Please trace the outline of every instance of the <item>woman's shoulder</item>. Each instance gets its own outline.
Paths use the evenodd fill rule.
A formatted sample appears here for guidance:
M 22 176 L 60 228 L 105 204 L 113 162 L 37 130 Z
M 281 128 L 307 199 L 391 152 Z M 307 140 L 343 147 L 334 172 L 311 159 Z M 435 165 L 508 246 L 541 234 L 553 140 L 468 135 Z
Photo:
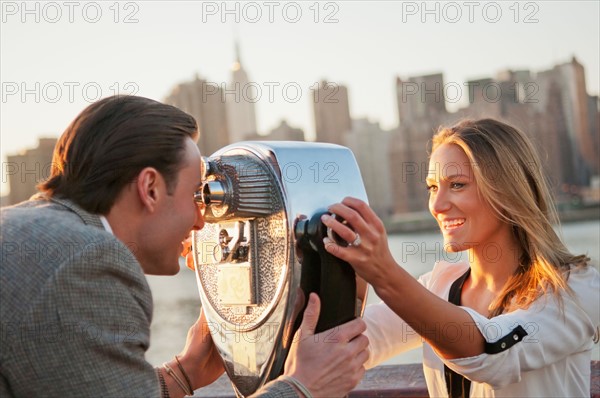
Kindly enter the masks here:
M 597 267 L 593 264 L 589 264 L 586 266 L 579 266 L 571 265 L 569 269 L 569 274 L 575 276 L 576 279 L 596 279 L 600 278 L 600 273 Z
M 579 304 L 588 315 L 593 318 L 592 320 L 597 326 L 600 322 L 599 316 L 600 290 L 600 273 L 592 264 L 585 267 L 571 267 L 569 273 L 567 282 L 570 288 L 576 297 Z
M 568 272 L 567 282 L 570 288 L 579 296 L 583 296 L 582 298 L 589 294 L 600 294 L 600 273 L 592 264 L 587 266 L 581 267 L 572 266 Z

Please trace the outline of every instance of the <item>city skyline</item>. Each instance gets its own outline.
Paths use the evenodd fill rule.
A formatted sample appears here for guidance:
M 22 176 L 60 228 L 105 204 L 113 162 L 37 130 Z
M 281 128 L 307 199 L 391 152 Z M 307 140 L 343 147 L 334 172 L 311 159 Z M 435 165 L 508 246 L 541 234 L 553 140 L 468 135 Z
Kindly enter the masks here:
M 426 151 L 434 131 L 440 126 L 454 124 L 458 119 L 489 117 L 510 123 L 523 130 L 539 148 L 539 154 L 559 207 L 600 203 L 600 171 L 598 163 L 600 144 L 600 114 L 598 97 L 587 94 L 585 69 L 574 57 L 570 62 L 557 65 L 545 71 L 504 71 L 495 77 L 468 81 L 469 105 L 451 114 L 446 107 L 447 94 L 443 73 L 413 77 L 404 80 L 397 78 L 396 84 L 399 125 L 391 130 L 382 130 L 378 122 L 372 122 L 365 118 L 350 119 L 347 88 L 323 82 L 314 92 L 314 113 L 317 141 L 340 144 L 352 149 L 358 163 L 370 203 L 375 212 L 385 220 L 396 215 L 425 212 L 427 201 L 423 178 L 428 163 Z M 257 135 L 252 102 L 247 101 L 233 102 L 230 96 L 224 104 L 220 99 L 233 86 L 219 87 L 196 76 L 194 80 L 177 84 L 165 101 L 189 113 L 197 119 L 200 135 L 198 146 L 208 154 L 238 140 L 305 140 L 304 132 L 283 122 L 266 135 Z M 39 139 L 39 145 L 22 154 L 9 156 L 5 164 L 10 184 L 10 194 L 2 199 L 2 205 L 13 204 L 26 199 L 35 192 L 35 182 L 48 177 L 55 139 Z M 247 82 L 247 77 L 238 57 L 232 72 L 232 85 Z M 232 135 L 231 121 L 235 122 L 236 134 Z
M 273 23 L 268 22 L 265 3 L 255 3 L 262 8 L 264 22 L 251 23 L 252 14 L 246 3 L 230 3 L 229 15 L 218 9 L 221 3 L 207 2 L 179 2 L 171 9 L 161 2 L 127 2 L 111 9 L 109 4 L 84 3 L 70 15 L 62 8 L 62 20 L 50 22 L 58 16 L 54 9 L 32 6 L 27 10 L 7 8 L 6 3 L 19 7 L 21 3 L 3 2 L 2 33 L 2 157 L 35 146 L 38 137 L 57 137 L 100 88 L 104 97 L 116 90 L 164 100 L 176 84 L 193 79 L 196 74 L 210 82 L 226 85 L 230 82 L 231 65 L 235 61 L 234 38 L 239 37 L 241 44 L 241 58 L 250 81 L 263 90 L 256 104 L 257 131 L 264 133 L 273 129 L 284 119 L 292 126 L 304 129 L 308 139 L 314 139 L 312 91 L 323 79 L 347 87 L 352 119 L 367 118 L 388 130 L 398 125 L 394 82 L 397 77 L 405 78 L 443 72 L 448 89 L 464 88 L 457 101 L 446 102 L 450 111 L 468 104 L 467 81 L 494 76 L 505 69 L 542 71 L 576 57 L 586 69 L 587 91 L 592 95 L 598 95 L 598 2 L 538 2 L 518 3 L 480 2 L 487 14 L 472 13 L 473 22 L 468 22 L 465 3 L 456 3 L 458 8 L 450 9 L 443 3 L 431 2 L 429 10 L 418 10 L 418 2 L 378 3 L 369 6 L 366 2 L 278 3 L 288 14 L 273 13 Z M 97 4 L 103 17 L 92 24 L 94 7 L 89 4 Z M 296 5 L 303 15 L 297 22 L 291 22 Z M 492 12 L 498 8 L 503 16 L 495 23 Z M 462 21 L 452 22 L 456 17 L 456 10 L 463 12 Z M 504 34 L 484 38 L 498 30 Z M 293 93 L 298 86 L 303 92 L 298 96 Z M 419 35 L 405 36 L 419 30 Z M 128 18 L 138 22 L 126 24 Z M 325 23 L 327 18 L 338 22 Z

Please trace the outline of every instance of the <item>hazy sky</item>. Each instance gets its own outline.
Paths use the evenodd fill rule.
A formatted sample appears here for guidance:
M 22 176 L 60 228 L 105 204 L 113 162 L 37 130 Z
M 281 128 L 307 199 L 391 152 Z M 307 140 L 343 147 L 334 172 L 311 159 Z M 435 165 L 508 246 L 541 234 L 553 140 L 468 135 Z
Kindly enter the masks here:
M 240 38 L 242 61 L 252 82 L 262 90 L 256 104 L 259 132 L 268 132 L 284 118 L 292 125 L 303 128 L 311 138 L 314 131 L 310 88 L 322 79 L 349 86 L 351 116 L 368 118 L 389 129 L 397 124 L 394 78 L 443 72 L 446 83 L 456 88 L 468 80 L 493 76 L 502 69 L 544 70 L 575 57 L 585 66 L 588 92 L 598 95 L 599 90 L 600 58 L 599 28 L 600 2 L 595 1 L 495 1 L 424 2 L 420 1 L 250 2 L 151 1 L 43 2 L 2 1 L 0 72 L 2 84 L 1 119 L 1 154 L 3 163 L 5 156 L 36 145 L 38 136 L 58 136 L 78 112 L 94 100 L 120 91 L 162 100 L 176 83 L 192 79 L 196 73 L 210 81 L 224 85 L 230 78 L 230 69 L 234 59 L 234 36 Z M 451 93 L 455 98 L 454 108 L 467 102 L 467 91 L 458 94 L 456 90 Z

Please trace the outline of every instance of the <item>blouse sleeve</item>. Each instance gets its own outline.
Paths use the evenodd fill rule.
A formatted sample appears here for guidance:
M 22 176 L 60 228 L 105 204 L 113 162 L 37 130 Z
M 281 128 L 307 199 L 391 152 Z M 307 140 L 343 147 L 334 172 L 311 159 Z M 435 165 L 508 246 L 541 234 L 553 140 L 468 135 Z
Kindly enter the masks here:
M 580 269 L 572 269 L 568 282 L 575 296 L 564 293 L 562 297 L 562 306 L 552 293 L 537 300 L 528 309 L 518 310 L 489 319 L 469 308 L 461 307 L 473 318 L 473 328 L 477 328 L 485 340 L 485 352 L 477 356 L 443 361 L 449 368 L 473 381 L 490 384 L 495 389 L 520 381 L 523 372 L 538 369 L 558 361 L 572 354 L 590 350 L 599 326 L 600 278 L 597 270 L 591 267 Z
M 384 303 L 381 302 L 367 307 L 363 318 L 367 325 L 367 329 L 365 333 L 369 340 L 369 358 L 365 365 L 367 369 L 373 368 L 386 360 L 409 350 L 416 348 L 421 345 L 421 338 L 416 332 Z
M 422 343 L 421 337 L 403 320 L 383 302 L 367 306 L 363 318 L 367 325 L 367 329 L 365 333 L 369 340 L 369 358 L 364 367 L 370 369 L 391 358 L 402 353 L 419 347 Z M 428 284 L 431 277 L 431 272 L 425 274 L 418 279 L 421 284 L 425 286 Z

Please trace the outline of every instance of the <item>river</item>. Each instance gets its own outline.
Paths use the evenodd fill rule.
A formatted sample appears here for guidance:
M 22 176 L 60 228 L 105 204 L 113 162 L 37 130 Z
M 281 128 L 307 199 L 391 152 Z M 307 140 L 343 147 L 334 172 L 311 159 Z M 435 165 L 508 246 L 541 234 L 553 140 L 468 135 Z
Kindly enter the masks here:
M 200 302 L 194 273 L 183 266 L 181 272 L 173 277 L 147 276 L 152 291 L 155 306 L 151 332 L 151 346 L 147 353 L 147 361 L 157 366 L 170 359 L 183 348 L 188 329 L 198 317 Z M 437 232 L 425 232 L 427 233 L 397 234 L 389 236 L 390 249 L 396 260 L 403 265 L 406 270 L 416 277 L 430 270 L 437 259 L 460 260 L 459 255 L 444 253 L 441 235 Z M 599 268 L 600 250 L 600 220 L 587 221 L 563 224 L 562 229 L 563 238 L 570 250 L 576 254 L 587 253 L 595 267 Z M 417 349 L 403 354 L 389 360 L 385 364 L 421 363 L 421 350 Z M 600 360 L 599 347 L 596 343 L 592 359 Z M 378 298 L 370 291 L 368 303 L 378 302 Z

